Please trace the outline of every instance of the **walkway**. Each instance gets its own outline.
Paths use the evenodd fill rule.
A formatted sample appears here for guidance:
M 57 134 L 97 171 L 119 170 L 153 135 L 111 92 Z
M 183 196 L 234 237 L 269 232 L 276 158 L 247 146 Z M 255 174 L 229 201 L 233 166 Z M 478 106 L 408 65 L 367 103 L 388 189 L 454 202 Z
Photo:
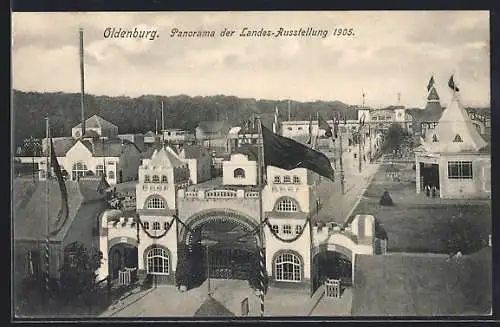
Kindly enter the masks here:
M 321 206 L 318 215 L 318 220 L 325 223 L 334 221 L 340 224 L 345 223 L 358 203 L 378 168 L 379 163 L 363 164 L 361 174 L 353 162 L 352 153 L 345 153 L 344 156 L 346 158 L 344 163 L 345 175 L 345 194 L 342 194 L 340 182 L 340 173 L 337 169 L 337 175 L 334 183 L 323 178 L 317 188 L 317 194 L 321 202 Z

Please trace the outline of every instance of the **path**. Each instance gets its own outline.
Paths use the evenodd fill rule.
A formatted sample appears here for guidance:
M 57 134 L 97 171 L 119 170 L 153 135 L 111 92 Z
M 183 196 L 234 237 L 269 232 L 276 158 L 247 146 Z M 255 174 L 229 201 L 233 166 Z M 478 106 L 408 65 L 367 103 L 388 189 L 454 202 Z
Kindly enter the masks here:
M 318 304 L 310 315 L 311 316 L 351 316 L 352 300 L 352 288 L 346 288 L 342 295 L 340 299 L 334 298 L 328 298 L 324 296 L 321 299 Z

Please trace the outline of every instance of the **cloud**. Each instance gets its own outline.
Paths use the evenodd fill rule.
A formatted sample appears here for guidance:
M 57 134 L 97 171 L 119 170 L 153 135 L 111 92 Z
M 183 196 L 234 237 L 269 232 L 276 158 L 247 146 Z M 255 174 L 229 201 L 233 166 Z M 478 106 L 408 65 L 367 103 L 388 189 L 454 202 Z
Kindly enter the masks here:
M 201 95 L 224 94 L 249 97 L 282 99 L 291 97 L 299 100 L 336 99 L 353 104 L 361 102 L 361 89 L 368 93 L 367 102 L 373 104 L 395 104 L 397 92 L 401 92 L 404 105 L 421 106 L 425 100 L 425 87 L 431 74 L 443 85 L 443 99 L 447 96 L 446 81 L 454 70 L 464 93 L 464 100 L 471 102 L 489 103 L 489 17 L 487 12 L 437 11 L 405 12 L 372 11 L 368 12 L 228 12 L 82 13 L 13 13 L 13 86 L 18 89 L 41 91 L 79 91 L 78 64 L 78 27 L 85 28 L 85 58 L 88 92 L 98 94 L 139 96 L 144 93 Z M 274 38 L 238 37 L 243 26 L 252 29 L 297 29 L 301 28 L 328 29 L 328 38 Z M 157 30 L 160 37 L 154 41 L 104 38 L 104 32 L 107 27 L 129 29 Z M 217 36 L 213 38 L 172 38 L 168 35 L 173 27 L 182 30 L 214 30 Z M 331 32 L 336 28 L 353 29 L 354 35 L 347 37 L 334 37 Z M 235 37 L 221 38 L 218 34 L 224 28 L 235 31 Z

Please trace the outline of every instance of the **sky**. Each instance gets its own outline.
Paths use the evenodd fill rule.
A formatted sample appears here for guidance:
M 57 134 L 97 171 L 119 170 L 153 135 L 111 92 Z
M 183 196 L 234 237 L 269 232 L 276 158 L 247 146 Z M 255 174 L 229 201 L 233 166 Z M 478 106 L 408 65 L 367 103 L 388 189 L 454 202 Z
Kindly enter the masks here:
M 205 96 L 221 94 L 272 100 L 292 99 L 297 101 L 338 100 L 351 105 L 360 105 L 365 92 L 365 105 L 375 107 L 400 104 L 409 107 L 425 107 L 428 80 L 433 75 L 444 106 L 451 96 L 447 83 L 452 73 L 459 88 L 464 104 L 474 106 L 490 106 L 490 58 L 489 13 L 485 11 L 417 11 L 325 12 L 200 12 L 84 13 L 12 13 L 12 88 L 25 91 L 80 93 L 79 48 L 79 28 L 84 28 L 85 88 L 86 94 L 135 97 L 147 94 L 170 96 L 174 95 Z M 281 27 L 285 30 L 312 29 L 329 31 L 327 37 L 299 36 L 244 37 L 239 35 L 245 26 L 249 30 L 269 30 L 276 33 Z M 155 39 L 106 38 L 106 28 L 157 32 Z M 215 31 L 215 37 L 171 37 L 173 28 L 182 31 Z M 349 36 L 333 36 L 334 28 L 351 29 L 354 34 Z M 225 28 L 236 31 L 231 37 L 219 35 Z

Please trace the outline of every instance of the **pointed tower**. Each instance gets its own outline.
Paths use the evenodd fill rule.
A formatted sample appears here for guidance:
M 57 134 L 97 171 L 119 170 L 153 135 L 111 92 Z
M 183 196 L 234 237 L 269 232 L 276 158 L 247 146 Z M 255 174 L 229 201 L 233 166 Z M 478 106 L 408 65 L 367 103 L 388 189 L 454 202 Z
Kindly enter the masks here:
M 430 137 L 426 138 L 426 148 L 428 151 L 441 153 L 446 152 L 476 152 L 485 147 L 487 143 L 481 136 L 473 124 L 461 102 L 457 92 L 452 98 L 450 104 L 444 112 L 438 122 L 437 126 Z
M 440 98 L 434 85 L 433 78 L 431 77 L 432 84 L 430 81 L 428 88 L 427 103 L 424 109 L 421 117 L 420 122 L 421 135 L 424 140 L 428 140 L 428 136 L 431 134 L 440 118 L 443 113 L 443 108 L 440 102 Z

